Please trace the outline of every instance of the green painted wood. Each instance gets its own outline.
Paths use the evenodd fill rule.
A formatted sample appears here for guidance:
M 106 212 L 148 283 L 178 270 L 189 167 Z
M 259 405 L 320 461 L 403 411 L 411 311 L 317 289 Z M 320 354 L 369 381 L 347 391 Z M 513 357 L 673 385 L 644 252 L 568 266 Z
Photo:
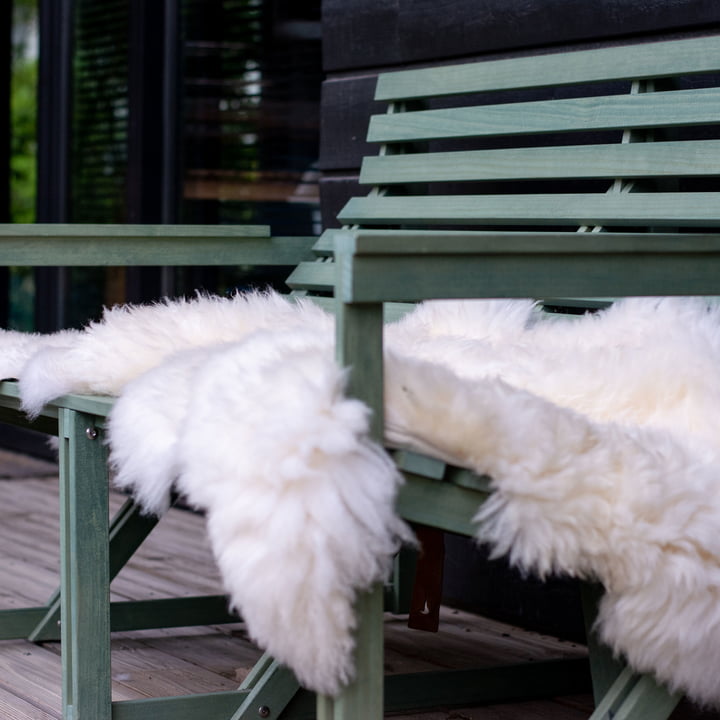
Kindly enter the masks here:
M 376 185 L 483 180 L 588 179 L 689 177 L 720 174 L 720 140 L 690 141 L 587 145 L 432 153 L 424 153 L 367 157 L 363 162 L 360 178 L 361 183 Z
M 350 368 L 347 390 L 348 395 L 359 398 L 367 404 L 372 413 L 370 421 L 370 435 L 378 439 L 382 439 L 384 426 L 383 409 L 383 374 L 382 345 L 383 311 L 382 304 L 364 305 L 348 305 L 337 303 L 336 320 L 336 354 L 338 362 L 341 366 Z M 338 282 L 338 288 L 343 288 L 345 280 L 341 278 Z
M 501 229 L 471 231 L 433 230 L 386 230 L 360 229 L 335 231 L 334 238 L 337 245 L 336 255 L 351 254 L 357 256 L 398 256 L 453 255 L 494 254 L 521 255 L 527 253 L 593 255 L 609 252 L 630 254 L 643 253 L 650 255 L 658 253 L 715 252 L 720 248 L 720 233 L 628 232 L 579 233 L 575 231 L 505 231 Z
M 417 565 L 418 552 L 415 548 L 402 547 L 395 557 L 393 563 L 393 571 L 390 583 L 385 586 L 385 611 L 395 614 L 408 614 L 410 610 Z
M 211 225 L 125 224 L 19 223 L 11 224 L 0 224 L 0 239 L 21 239 L 44 238 L 49 240 L 58 241 L 75 239 L 96 240 L 132 238 L 139 239 L 157 238 L 180 239 L 185 238 L 201 240 L 205 238 L 220 238 L 231 239 L 241 237 L 270 237 L 270 225 Z
M 472 519 L 485 496 L 476 490 L 460 487 L 454 484 L 435 480 L 405 472 L 404 476 L 406 481 L 399 491 L 396 503 L 399 515 L 408 521 L 467 536 L 473 536 L 476 528 Z
M 320 257 L 331 257 L 333 253 L 332 230 L 327 230 L 319 236 L 313 246 L 313 252 Z
M 158 522 L 158 518 L 142 514 L 140 507 L 129 497 L 112 519 L 109 529 L 109 576 L 111 580 L 117 575 Z M 60 612 L 61 598 L 61 592 L 59 588 L 48 600 L 48 613 L 41 623 L 35 628 L 29 639 L 34 642 L 52 640 L 56 639 L 57 627 Z M 118 625 L 112 629 L 119 629 Z
M 229 611 L 227 597 L 222 595 L 174 598 L 165 598 L 141 601 L 130 601 L 112 602 L 110 606 L 112 632 L 147 629 L 209 625 L 241 622 L 241 617 Z M 61 640 L 59 617 L 60 595 L 58 591 L 57 599 L 49 608 L 45 607 L 14 611 L 0 611 L 0 639 L 5 639 L 3 633 L 12 638 L 24 637 L 33 642 L 44 642 Z M 5 612 L 19 613 L 17 617 L 5 616 Z
M 41 623 L 47 612 L 47 608 L 43 606 L 38 607 L 15 609 L 6 609 L 0 610 L 0 640 L 27 638 L 40 621 Z
M 402 471 L 419 475 L 432 479 L 438 480 L 442 480 L 445 475 L 447 467 L 446 463 L 440 460 L 408 450 L 398 450 L 393 453 L 393 458 L 398 468 Z
M 669 692 L 665 687 L 661 686 L 649 675 L 645 675 L 640 678 L 627 697 L 617 710 L 613 716 L 607 715 L 614 720 L 637 720 L 647 718 L 654 720 L 667 720 L 682 698 L 681 694 Z
M 111 580 L 115 577 L 160 521 L 158 516 L 145 514 L 140 505 L 131 498 L 128 498 L 114 516 L 109 529 L 109 538 L 110 548 L 109 561 L 110 565 L 109 570 Z
M 229 692 L 219 692 L 172 697 L 157 698 L 114 702 L 112 706 L 112 720 L 228 720 L 247 695 L 247 692 L 231 691 Z
M 242 691 L 219 692 L 184 696 L 122 701 L 113 703 L 113 720 L 228 720 L 247 696 L 248 690 Z M 315 694 L 300 688 L 283 715 L 281 720 L 315 720 Z M 256 711 L 255 717 L 260 718 Z
M 107 417 L 116 399 L 108 396 L 68 394 L 57 398 L 49 404 L 47 410 L 52 414 L 54 408 L 64 408 L 87 414 L 93 416 L 99 423 Z M 45 408 L 42 413 L 46 412 Z
M 590 50 L 541 54 L 497 60 L 386 73 L 379 76 L 375 96 L 375 100 L 403 100 L 475 92 L 542 87 L 553 87 L 573 84 L 666 77 L 717 71 L 720 67 L 720 36 L 680 40 L 629 44 Z
M 432 139 L 505 136 L 579 131 L 622 130 L 631 127 L 651 128 L 678 127 L 716 123 L 720 113 L 720 88 L 702 89 L 578 98 L 472 106 L 375 115 L 370 118 L 367 140 L 371 142 L 414 142 Z
M 638 677 L 629 667 L 625 667 L 622 671 L 596 704 L 594 712 L 592 713 L 591 720 L 613 720 L 618 708 L 620 707 L 638 681 Z
M 459 299 L 468 297 L 489 298 L 543 297 L 552 293 L 571 296 L 599 296 L 720 295 L 720 255 L 716 252 L 630 253 L 608 251 L 604 254 L 588 255 L 528 253 L 524 255 L 477 254 L 471 255 L 408 257 L 359 258 L 354 261 L 355 276 L 352 285 L 344 288 L 343 300 L 358 303 L 388 300 L 402 302 L 412 302 L 435 298 Z
M 21 409 L 20 392 L 17 380 L 4 380 L 0 382 L 0 407 L 16 411 L 20 413 Z M 43 412 L 42 415 L 57 420 L 57 409 L 53 408 L 50 412 Z
M 113 632 L 118 631 L 193 626 L 212 625 L 241 622 L 241 618 L 228 609 L 228 598 L 223 595 L 156 599 L 155 600 L 115 602 L 111 604 L 111 627 Z
M 689 227 L 720 226 L 720 216 L 716 210 L 720 205 L 720 193 L 707 192 L 687 193 L 676 192 L 656 193 L 596 193 L 517 195 L 455 195 L 410 197 L 370 196 L 351 199 L 337 217 L 345 224 L 378 225 L 388 224 L 467 225 L 501 225 L 505 224 L 542 225 L 660 226 L 664 225 Z
M 281 716 L 289 703 L 298 691 L 300 686 L 292 671 L 275 661 L 271 661 L 262 674 L 253 676 L 252 684 L 248 689 L 248 695 L 236 712 L 231 716 L 230 720 L 255 720 L 259 717 L 276 720 Z
M 0 264 L 7 266 L 18 265 L 47 266 L 176 266 L 213 265 L 217 266 L 250 265 L 287 266 L 312 257 L 313 238 L 299 237 L 275 238 L 238 236 L 211 236 L 185 237 L 160 236 L 140 237 L 115 236 L 95 238 L 82 236 L 42 237 L 23 236 L 15 237 L 0 237 Z
M 269 653 L 264 652 L 244 679 L 239 688 L 241 690 L 252 690 L 255 686 L 265 675 L 275 662 L 274 658 Z
M 285 282 L 292 290 L 297 291 L 303 290 L 313 292 L 326 291 L 334 286 L 335 274 L 335 269 L 333 264 L 328 262 L 314 262 L 302 262 L 293 270 Z
M 670 716 L 682 697 L 680 694 L 670 692 L 648 675 L 638 676 L 629 668 L 625 668 L 610 687 L 597 705 L 590 720 L 640 720 L 648 717 L 654 720 L 665 720 Z
M 66 408 L 93 415 L 99 418 L 105 418 L 111 409 L 115 399 L 107 396 L 76 395 L 71 394 L 63 396 L 48 404 L 41 410 L 40 417 L 57 421 L 59 413 L 59 408 Z M 0 381 L 0 407 L 16 411 L 21 414 L 20 392 L 17 381 L 12 380 Z M 21 418 L 17 418 L 16 422 L 22 422 Z
M 59 588 L 48 602 L 46 611 L 27 635 L 27 639 L 31 642 L 40 642 L 57 641 L 61 639 L 60 625 L 61 609 L 61 593 Z
M 599 603 L 604 593 L 604 588 L 598 583 L 581 583 L 580 587 L 584 620 L 585 624 L 593 693 L 596 706 L 601 703 L 612 686 L 624 669 L 624 665 L 615 656 L 609 647 L 601 643 L 595 631 L 595 624 L 598 614 Z
M 587 692 L 590 688 L 590 678 L 587 660 L 581 659 L 543 661 L 500 667 L 410 674 L 386 677 L 386 713 L 414 709 L 492 704 L 538 698 L 546 698 Z
M 356 679 L 336 697 L 318 696 L 317 705 L 317 720 L 381 720 L 384 716 L 383 618 L 384 593 L 382 586 L 378 584 L 371 591 L 360 594 L 356 601 L 355 611 L 357 619 L 355 657 Z
M 380 720 L 383 716 L 383 629 L 384 587 L 378 582 L 372 589 L 359 594 L 356 600 L 355 661 L 356 677 L 337 697 L 329 698 L 319 694 L 317 702 L 317 720 Z M 383 350 L 382 346 L 383 312 L 382 304 L 348 306 L 337 302 L 336 309 L 336 357 L 339 364 L 350 369 L 347 388 L 347 394 L 366 402 L 372 413 L 369 431 L 372 438 L 381 439 L 383 434 Z M 336 281 L 340 288 L 347 279 L 337 274 Z
M 107 537 L 109 530 L 108 507 L 108 486 L 106 478 L 106 449 L 94 417 L 64 408 L 60 414 L 60 470 L 61 618 L 63 685 L 63 719 L 68 720 L 111 720 L 109 560 Z
M 130 497 L 112 519 L 109 530 L 109 576 L 111 580 L 116 576 L 157 523 L 158 519 L 152 516 L 143 515 L 139 506 Z M 48 611 L 45 617 L 32 632 L 29 639 L 34 642 L 47 641 L 57 639 L 57 628 L 61 604 L 61 592 L 59 588 L 48 600 Z M 114 630 L 120 629 L 120 625 L 113 625 Z M 126 623 L 123 627 L 130 629 Z
M 492 486 L 492 481 L 490 477 L 486 475 L 479 475 L 467 469 L 449 465 L 446 471 L 444 480 L 453 485 L 480 493 L 485 497 L 491 492 Z

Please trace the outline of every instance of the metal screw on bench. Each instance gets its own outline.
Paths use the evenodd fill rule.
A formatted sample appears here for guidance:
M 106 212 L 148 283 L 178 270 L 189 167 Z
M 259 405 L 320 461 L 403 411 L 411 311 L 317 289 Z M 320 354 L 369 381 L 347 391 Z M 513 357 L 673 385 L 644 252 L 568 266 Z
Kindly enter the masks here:
M 262 718 L 266 718 L 270 717 L 271 711 L 269 707 L 267 706 L 261 706 L 258 710 L 258 715 Z
M 98 432 L 96 428 L 92 427 L 88 427 L 85 431 L 86 437 L 91 440 L 95 440 L 98 436 Z

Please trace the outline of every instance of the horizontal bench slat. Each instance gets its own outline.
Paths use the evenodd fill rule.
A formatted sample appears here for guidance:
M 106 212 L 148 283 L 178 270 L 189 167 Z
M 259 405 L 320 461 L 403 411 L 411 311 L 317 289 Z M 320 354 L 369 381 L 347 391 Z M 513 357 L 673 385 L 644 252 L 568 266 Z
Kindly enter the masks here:
M 528 179 L 680 177 L 720 174 L 720 140 L 703 141 L 611 144 L 549 147 L 379 156 L 365 157 L 360 177 L 360 183 L 377 185 L 413 182 Z
M 159 234 L 154 236 L 112 235 L 102 237 L 98 235 L 35 235 L 19 233 L 0 232 L 0 265 L 63 266 L 189 266 L 255 265 L 280 266 L 294 265 L 303 259 L 312 258 L 312 247 L 315 237 L 256 237 L 228 234 L 211 236 Z
M 630 295 L 720 295 L 720 233 L 699 236 L 649 233 L 642 235 L 622 233 L 536 233 L 532 239 L 524 233 L 477 233 L 470 243 L 466 233 L 459 233 L 449 241 L 439 232 L 425 238 L 422 247 L 408 241 L 390 246 L 380 232 L 360 230 L 342 232 L 335 235 L 337 255 L 340 299 L 345 302 L 411 302 L 432 298 L 513 297 L 583 296 L 614 297 Z
M 625 226 L 640 225 L 720 226 L 720 193 L 638 193 L 627 193 L 508 195 L 457 195 L 408 197 L 374 196 L 351 199 L 337 217 L 344 223 L 365 225 L 421 223 L 431 225 L 453 224 L 488 225 L 590 225 Z
M 371 117 L 367 139 L 371 142 L 394 142 L 467 137 L 485 137 L 588 130 L 611 130 L 629 128 L 650 128 L 697 125 L 717 122 L 720 115 L 720 88 L 701 89 L 565 99 L 383 114 Z
M 624 253 L 605 252 L 592 255 L 575 254 L 570 250 L 564 254 L 527 253 L 465 256 L 432 255 L 407 257 L 357 258 L 354 269 L 343 272 L 348 281 L 340 287 L 340 298 L 346 302 L 413 302 L 433 298 L 496 298 L 565 296 L 574 297 L 592 296 L 605 297 L 675 295 L 720 295 L 720 252 Z
M 557 86 L 573 84 L 666 77 L 716 71 L 720 69 L 720 36 L 617 46 L 590 50 L 520 57 L 466 64 L 462 66 L 447 66 L 387 73 L 379 76 L 375 96 L 375 100 L 398 100 L 457 94 L 461 93 Z
M 0 238 L 27 238 L 70 239 L 75 238 L 92 239 L 151 238 L 189 238 L 187 239 L 250 237 L 270 237 L 270 227 L 266 225 L 186 225 L 164 224 L 99 224 L 61 223 L 35 223 L 19 224 L 0 224 Z
M 705 252 L 720 252 L 720 233 L 630 232 L 580 233 L 576 231 L 514 231 L 492 230 L 467 231 L 437 230 L 377 230 L 363 229 L 328 230 L 325 234 L 330 242 L 345 252 L 350 252 L 356 256 L 418 256 L 438 254 L 450 255 L 501 254 L 521 254 L 531 252 L 541 252 L 545 254 L 601 254 L 606 252 L 636 254 L 661 252 L 668 253 Z
M 303 262 L 297 266 L 286 280 L 286 284 L 293 290 L 324 291 L 332 290 L 335 280 L 335 271 L 334 264 L 329 262 Z

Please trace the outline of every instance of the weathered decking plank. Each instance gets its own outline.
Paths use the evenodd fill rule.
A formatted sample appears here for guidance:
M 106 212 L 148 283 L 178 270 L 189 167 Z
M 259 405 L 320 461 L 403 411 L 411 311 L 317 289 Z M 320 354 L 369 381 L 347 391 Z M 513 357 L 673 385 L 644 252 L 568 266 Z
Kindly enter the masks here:
M 232 689 L 241 682 L 261 653 L 249 641 L 243 625 L 147 630 L 113 634 L 113 698 L 117 700 Z M 440 634 L 408 631 L 404 617 L 386 616 L 386 672 L 395 673 L 463 667 L 554 657 L 582 655 L 584 649 L 460 611 L 442 608 Z M 50 476 L 0 481 L 3 502 L 0 506 L 0 608 L 9 608 L 45 601 L 57 580 L 57 480 Z M 220 592 L 220 584 L 205 535 L 203 517 L 180 510 L 171 510 L 131 563 L 113 583 L 113 598 L 130 599 Z M 54 720 L 60 718 L 61 657 L 58 643 L 35 645 L 22 640 L 0 641 L 0 717 L 10 720 Z M 402 720 L 581 720 L 589 716 L 591 698 L 584 696 L 548 701 L 516 703 L 480 708 L 440 709 L 430 712 L 392 716 Z M 673 720 L 710 719 L 719 716 L 698 713 L 686 707 L 673 714 Z M 116 510 L 125 498 L 113 492 L 110 504 Z

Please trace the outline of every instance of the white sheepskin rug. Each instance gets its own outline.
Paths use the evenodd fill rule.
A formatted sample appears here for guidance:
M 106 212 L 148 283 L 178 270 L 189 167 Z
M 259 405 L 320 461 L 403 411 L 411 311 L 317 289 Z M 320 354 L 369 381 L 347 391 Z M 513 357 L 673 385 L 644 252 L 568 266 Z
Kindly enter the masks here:
M 545 576 L 552 572 L 601 581 L 606 589 L 597 626 L 603 640 L 634 667 L 707 705 L 720 705 L 720 387 L 720 310 L 700 299 L 628 299 L 596 314 L 562 320 L 538 313 L 531 301 L 428 302 L 386 329 L 386 442 L 425 452 L 491 477 L 494 493 L 476 512 L 477 538 L 527 572 Z M 228 591 L 257 642 L 293 669 L 306 686 L 332 695 L 352 677 L 353 602 L 358 592 L 387 577 L 394 551 L 412 536 L 393 509 L 400 478 L 383 449 L 368 440 L 368 408 L 344 395 L 346 372 L 333 361 L 333 318 L 306 302 L 292 303 L 274 294 L 249 294 L 229 299 L 209 298 L 111 310 L 83 331 L 46 336 L 0 335 L 0 377 L 19 377 L 24 406 L 31 415 L 62 392 L 90 392 L 119 395 L 108 424 L 115 483 L 131 490 L 149 512 L 163 513 L 173 486 L 207 514 L 209 536 Z

